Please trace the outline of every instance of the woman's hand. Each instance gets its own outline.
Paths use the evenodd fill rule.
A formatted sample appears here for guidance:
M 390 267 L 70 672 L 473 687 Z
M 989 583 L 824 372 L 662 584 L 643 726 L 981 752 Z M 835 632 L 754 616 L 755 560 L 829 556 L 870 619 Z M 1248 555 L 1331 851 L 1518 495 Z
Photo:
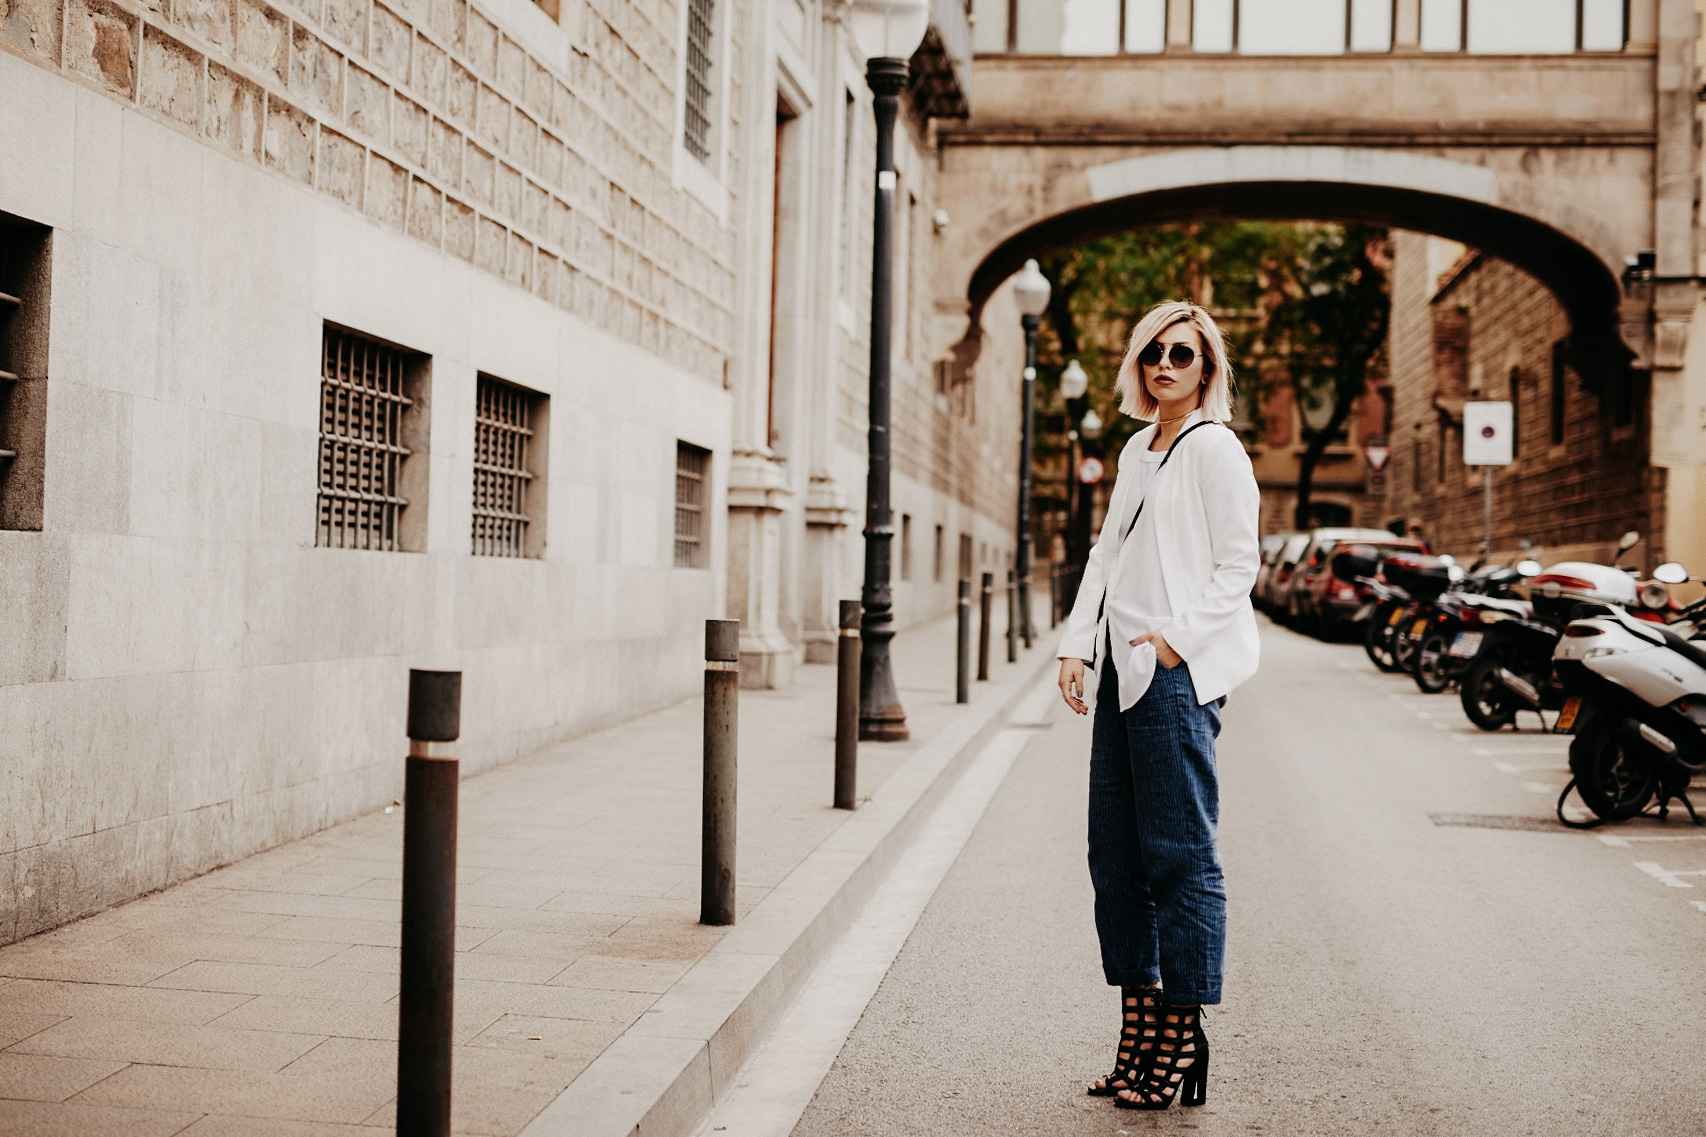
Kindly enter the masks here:
M 1153 644 L 1158 662 L 1168 669 L 1174 669 L 1184 661 L 1171 647 L 1160 633 L 1152 633 L 1130 641 L 1132 647 L 1148 641 Z
M 1062 658 L 1061 662 L 1058 684 L 1067 705 L 1076 713 L 1082 715 L 1087 714 L 1088 708 L 1083 700 L 1084 690 L 1085 660 L 1075 658 Z

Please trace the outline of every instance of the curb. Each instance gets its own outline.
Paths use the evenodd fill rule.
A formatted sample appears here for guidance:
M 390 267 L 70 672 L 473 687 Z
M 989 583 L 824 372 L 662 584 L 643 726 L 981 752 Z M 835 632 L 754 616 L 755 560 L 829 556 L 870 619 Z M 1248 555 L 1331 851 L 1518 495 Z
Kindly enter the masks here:
M 889 776 L 875 795 L 817 848 L 523 1130 L 520 1137 L 689 1137 L 792 1003 L 804 985 L 852 923 L 968 763 L 1019 709 L 1014 703 L 1055 660 L 1052 651 L 1059 632 L 1048 632 L 1037 640 L 1038 658 L 995 686 L 984 701 L 962 713 Z

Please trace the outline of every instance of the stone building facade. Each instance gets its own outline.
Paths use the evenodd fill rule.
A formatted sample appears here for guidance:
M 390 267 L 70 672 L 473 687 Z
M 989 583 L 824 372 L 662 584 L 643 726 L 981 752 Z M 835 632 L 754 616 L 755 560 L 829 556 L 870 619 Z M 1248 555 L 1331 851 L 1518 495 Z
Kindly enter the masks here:
M 1665 470 L 1650 463 L 1650 403 L 1645 372 L 1632 370 L 1592 388 L 1571 365 L 1568 350 L 1569 321 L 1551 290 L 1511 264 L 1438 238 L 1400 231 L 1396 235 L 1390 349 L 1393 397 L 1392 458 L 1388 483 L 1391 521 L 1417 520 L 1433 546 L 1468 561 L 1477 554 L 1483 531 L 1483 473 L 1462 463 L 1463 403 L 1468 400 L 1510 400 L 1515 409 L 1515 462 L 1494 472 L 1492 552 L 1495 559 L 1514 560 L 1525 538 L 1541 561 L 1580 559 L 1609 562 L 1620 534 L 1633 528 L 1645 536 L 1626 561 L 1650 567 L 1665 559 Z
M 400 795 L 407 668 L 463 669 L 463 766 L 473 772 L 697 690 L 703 618 L 740 617 L 746 680 L 773 684 L 832 635 L 834 602 L 859 591 L 873 127 L 859 59 L 837 5 L 793 0 L 477 0 L 0 0 L 0 556 L 0 941 L 10 940 L 392 801 Z M 920 307 L 943 221 L 933 198 L 934 120 L 969 68 L 952 4 L 939 12 L 923 52 L 937 79 L 910 101 L 900 145 L 902 221 L 896 375 L 897 616 L 903 625 L 950 612 L 962 545 L 1000 561 L 1010 549 L 1016 385 L 999 378 L 1000 351 L 959 389 L 938 388 L 938 314 Z

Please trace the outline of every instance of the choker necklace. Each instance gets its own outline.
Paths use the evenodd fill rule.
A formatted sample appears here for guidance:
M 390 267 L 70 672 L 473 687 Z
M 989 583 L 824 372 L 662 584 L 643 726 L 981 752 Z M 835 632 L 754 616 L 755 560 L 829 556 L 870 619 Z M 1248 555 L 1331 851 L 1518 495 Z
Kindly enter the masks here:
M 1194 407 L 1189 411 L 1182 415 L 1167 419 L 1156 419 L 1156 425 L 1158 426 L 1181 420 L 1186 417 L 1200 410 L 1200 407 Z

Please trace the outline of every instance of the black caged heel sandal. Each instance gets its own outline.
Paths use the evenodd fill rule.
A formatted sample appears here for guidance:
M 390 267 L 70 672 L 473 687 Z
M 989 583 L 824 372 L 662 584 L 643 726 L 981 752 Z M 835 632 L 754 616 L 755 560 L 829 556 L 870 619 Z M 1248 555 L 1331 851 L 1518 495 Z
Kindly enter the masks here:
M 1163 1017 L 1163 1028 L 1141 1084 L 1134 1089 L 1121 1091 L 1114 1102 L 1118 1108 L 1136 1110 L 1167 1110 L 1176 1096 L 1185 1107 L 1204 1105 L 1206 1101 L 1206 1085 L 1210 1053 L 1207 1040 L 1201 1026 L 1201 1007 L 1167 1007 Z
M 1113 1097 L 1121 1091 L 1133 1089 L 1142 1082 L 1149 1053 L 1153 1050 L 1162 1002 L 1161 989 L 1124 987 L 1122 991 L 1122 1026 L 1114 1070 L 1089 1086 L 1086 1091 L 1090 1096 Z M 1150 1041 L 1141 1040 L 1145 1035 Z

